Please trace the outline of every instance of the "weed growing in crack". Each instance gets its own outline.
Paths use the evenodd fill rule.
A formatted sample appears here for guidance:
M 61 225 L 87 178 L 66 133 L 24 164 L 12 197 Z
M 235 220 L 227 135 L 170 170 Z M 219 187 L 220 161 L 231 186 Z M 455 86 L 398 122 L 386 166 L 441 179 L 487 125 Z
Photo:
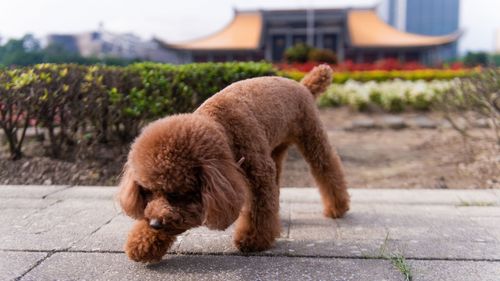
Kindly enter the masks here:
M 475 206 L 482 207 L 495 206 L 496 204 L 495 202 L 481 201 L 465 201 L 461 200 L 459 204 L 456 204 L 457 207 L 470 207 Z
M 390 256 L 391 263 L 404 275 L 405 279 L 405 281 L 412 281 L 413 277 L 410 266 L 407 262 L 405 258 L 400 254 L 394 254 Z
M 390 260 L 393 266 L 394 266 L 402 273 L 405 278 L 405 281 L 412 281 L 413 277 L 410 266 L 403 255 L 399 253 L 393 252 L 388 253 L 389 232 L 387 232 L 386 236 L 383 243 L 380 247 L 378 256 L 374 256 L 370 258 L 378 258 L 388 260 Z

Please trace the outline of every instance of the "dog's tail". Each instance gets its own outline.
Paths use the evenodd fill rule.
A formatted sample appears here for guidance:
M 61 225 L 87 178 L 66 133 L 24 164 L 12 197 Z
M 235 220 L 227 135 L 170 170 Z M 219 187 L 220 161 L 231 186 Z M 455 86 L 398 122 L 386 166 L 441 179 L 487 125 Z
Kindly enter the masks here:
M 312 93 L 315 98 L 325 91 L 332 82 L 332 69 L 328 65 L 324 64 L 316 67 L 312 70 L 302 79 L 300 83 L 306 87 Z

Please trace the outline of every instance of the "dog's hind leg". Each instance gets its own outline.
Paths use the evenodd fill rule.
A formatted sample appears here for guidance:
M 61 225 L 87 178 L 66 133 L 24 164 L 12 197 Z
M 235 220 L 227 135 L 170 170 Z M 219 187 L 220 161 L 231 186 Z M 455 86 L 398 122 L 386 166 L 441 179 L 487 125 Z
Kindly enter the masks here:
M 276 185 L 279 187 L 280 178 L 282 170 L 283 162 L 287 154 L 287 152 L 289 145 L 288 143 L 283 143 L 274 149 L 271 154 L 272 157 L 276 167 Z
M 342 217 L 345 212 L 349 210 L 349 204 L 350 200 L 340 159 L 335 150 L 330 145 L 326 133 L 322 127 L 319 119 L 316 114 L 311 114 L 303 120 L 304 122 L 302 127 L 300 136 L 298 137 L 297 144 L 304 157 L 310 166 L 312 174 L 319 188 L 321 194 L 324 207 L 324 214 L 329 217 L 336 218 Z

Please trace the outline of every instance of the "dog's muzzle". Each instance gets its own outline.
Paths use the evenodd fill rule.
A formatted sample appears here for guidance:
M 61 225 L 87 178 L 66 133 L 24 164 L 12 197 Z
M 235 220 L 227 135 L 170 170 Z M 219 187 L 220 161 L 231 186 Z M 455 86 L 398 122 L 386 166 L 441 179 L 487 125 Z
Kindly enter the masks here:
M 165 226 L 157 219 L 151 219 L 149 222 L 150 227 L 156 230 L 161 230 L 170 235 L 177 235 L 182 233 L 187 229 L 171 229 L 165 228 Z
M 151 219 L 149 223 L 150 227 L 152 227 L 154 229 L 158 230 L 162 228 L 162 226 L 161 222 L 157 219 Z

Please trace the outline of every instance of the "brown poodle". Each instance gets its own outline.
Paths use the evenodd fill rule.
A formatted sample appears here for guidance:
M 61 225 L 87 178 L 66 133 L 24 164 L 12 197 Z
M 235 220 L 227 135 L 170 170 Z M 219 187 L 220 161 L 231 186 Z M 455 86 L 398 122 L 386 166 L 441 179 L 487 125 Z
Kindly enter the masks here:
M 297 145 L 310 166 L 322 196 L 325 215 L 332 218 L 341 217 L 349 208 L 349 198 L 339 157 L 329 144 L 318 115 L 314 99 L 331 84 L 332 72 L 327 65 L 314 68 L 300 83 L 280 77 L 264 77 L 245 80 L 232 84 L 209 99 L 192 114 L 182 114 L 161 119 L 149 124 L 132 145 L 120 185 L 120 203 L 125 213 L 138 220 L 130 232 L 125 248 L 127 254 L 133 261 L 152 262 L 161 260 L 178 235 L 191 228 L 204 225 L 211 229 L 223 230 L 236 221 L 234 243 L 238 249 L 245 252 L 266 250 L 270 248 L 280 233 L 279 206 L 279 179 L 287 148 L 293 144 Z

